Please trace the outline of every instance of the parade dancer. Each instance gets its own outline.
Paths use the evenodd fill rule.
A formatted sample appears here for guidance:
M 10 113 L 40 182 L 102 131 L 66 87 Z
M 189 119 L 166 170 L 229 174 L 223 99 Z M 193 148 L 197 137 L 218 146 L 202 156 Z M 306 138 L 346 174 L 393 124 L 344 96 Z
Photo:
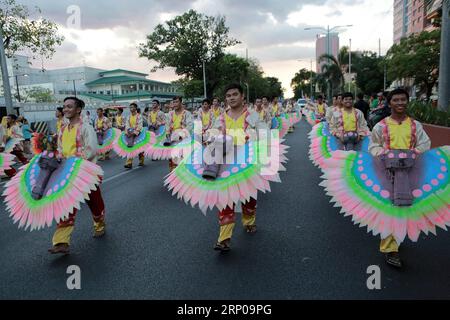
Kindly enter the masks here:
M 19 228 L 24 227 L 32 231 L 46 226 L 51 227 L 53 220 L 58 223 L 57 228 L 52 241 L 54 246 L 48 251 L 53 254 L 69 254 L 70 239 L 74 229 L 75 218 L 81 203 L 86 201 L 91 210 L 94 222 L 94 237 L 101 237 L 105 231 L 105 208 L 99 186 L 103 172 L 101 168 L 95 164 L 97 140 L 94 128 L 88 124 L 84 124 L 81 118 L 81 113 L 84 107 L 84 102 L 75 97 L 69 97 L 64 100 L 64 114 L 69 122 L 63 125 L 58 136 L 58 141 L 43 139 L 42 152 L 37 155 L 25 166 L 6 184 L 4 193 L 6 206 L 15 223 L 19 223 Z M 45 134 L 40 136 L 46 138 Z
M 103 146 L 106 135 L 106 133 L 112 126 L 111 121 L 104 115 L 104 111 L 103 108 L 98 108 L 97 111 L 97 118 L 95 124 L 95 129 L 97 136 L 98 144 L 101 148 Z M 98 160 L 100 161 L 109 160 L 110 158 L 110 151 L 106 151 L 108 152 L 102 153 L 100 154 Z
M 115 117 L 115 128 L 119 129 L 120 131 L 124 131 L 125 129 L 125 120 L 123 114 L 123 109 L 121 108 L 119 108 L 116 116 Z
M 165 115 L 160 109 L 160 104 L 159 100 L 153 100 L 152 103 L 152 110 L 149 112 L 148 119 L 149 130 L 156 133 L 155 134 L 158 136 L 165 132 L 163 132 L 158 134 L 159 130 L 160 131 L 161 127 L 165 126 L 165 123 L 166 119 Z
M 63 109 L 62 107 L 58 107 L 55 114 L 56 118 L 56 132 L 54 132 L 55 136 L 59 133 L 62 127 L 65 123 L 64 112 L 63 114 Z
M 317 99 L 317 103 L 315 107 L 315 111 L 317 118 L 321 119 L 325 118 L 327 107 L 323 100 L 323 96 L 321 95 L 319 95 Z
M 338 94 L 338 95 L 333 96 L 333 106 L 332 106 L 327 109 L 326 116 L 326 121 L 330 124 L 331 124 L 331 120 L 333 116 L 334 112 L 339 112 L 342 107 L 342 94 Z
M 374 127 L 369 148 L 370 153 L 375 157 L 384 155 L 390 150 L 413 150 L 415 154 L 420 154 L 429 150 L 431 146 L 431 141 L 420 123 L 407 116 L 407 104 L 409 100 L 409 95 L 406 90 L 398 89 L 391 92 L 388 99 L 392 112 L 391 116 L 383 120 Z M 384 253 L 387 263 L 399 267 L 403 266 L 399 254 L 399 246 L 394 236 L 390 235 L 381 241 L 380 246 L 380 252 Z
M 260 120 L 264 122 L 267 126 L 269 129 L 271 126 L 272 118 L 268 108 L 265 108 L 263 104 L 263 100 L 260 98 L 256 98 L 255 103 L 255 107 L 254 112 L 256 112 L 257 113 Z
M 130 115 L 126 122 L 125 131 L 125 135 L 130 139 L 134 139 L 140 135 L 143 129 L 143 120 L 141 115 L 137 111 L 138 107 L 136 103 L 130 103 Z M 144 166 L 144 159 L 145 161 L 144 151 L 138 154 L 139 160 L 139 166 Z M 133 158 L 128 158 L 124 167 L 127 169 L 132 169 L 133 165 Z
M 220 99 L 216 97 L 216 98 L 213 99 L 212 106 L 211 110 L 213 115 L 213 123 L 220 117 L 223 112 L 223 109 L 220 104 Z
M 330 130 L 332 135 L 339 139 L 342 144 L 342 148 L 345 150 L 356 150 L 357 146 L 362 140 L 362 139 L 370 134 L 369 128 L 362 112 L 354 107 L 353 102 L 353 94 L 348 92 L 342 95 L 343 101 L 343 107 L 338 111 L 333 112 L 330 125 Z
M 226 87 L 226 102 L 230 109 L 221 116 L 215 123 L 213 129 L 217 131 L 211 138 L 209 145 L 194 151 L 190 156 L 183 160 L 180 164 L 168 177 L 165 182 L 171 190 L 185 201 L 194 205 L 198 204 L 201 210 L 205 212 L 216 207 L 220 210 L 219 215 L 220 228 L 218 242 L 213 249 L 224 252 L 230 250 L 230 243 L 235 223 L 235 213 L 239 206 L 243 211 L 242 222 L 247 232 L 252 233 L 256 232 L 256 220 L 257 192 L 270 190 L 269 181 L 275 181 L 280 182 L 278 172 L 285 168 L 280 164 L 286 160 L 283 154 L 287 151 L 284 146 L 280 145 L 277 135 L 275 135 L 277 146 L 271 155 L 275 169 L 264 172 L 262 163 L 253 160 L 261 158 L 270 145 L 265 139 L 257 140 L 256 128 L 267 133 L 268 126 L 262 121 L 257 113 L 246 110 L 243 104 L 244 98 L 243 89 L 238 83 Z M 215 160 L 209 164 L 201 158 L 203 154 L 209 153 L 212 149 L 219 162 Z M 243 158 L 245 163 L 238 163 L 233 159 L 228 159 L 230 153 L 238 159 Z M 223 157 L 227 158 L 225 162 Z
M 182 97 L 173 97 L 172 103 L 173 111 L 170 112 L 168 117 L 167 140 L 165 143 L 165 147 L 171 147 L 184 139 L 193 140 L 193 116 L 189 111 L 185 109 L 182 103 Z M 177 162 L 180 159 L 173 159 L 170 156 L 169 163 L 169 171 L 172 172 L 177 166 Z
M 330 160 L 324 175 L 324 180 L 321 184 L 346 216 L 351 216 L 354 223 L 366 227 L 375 235 L 380 235 L 381 239 L 380 251 L 385 255 L 386 263 L 399 268 L 403 265 L 398 251 L 399 246 L 407 237 L 415 243 L 422 232 L 436 234 L 436 226 L 446 230 L 450 222 L 450 187 L 449 183 L 450 145 L 430 150 L 430 140 L 420 123 L 407 116 L 409 93 L 402 89 L 395 89 L 388 95 L 388 102 L 393 114 L 376 125 L 371 135 L 370 152 L 347 152 L 337 151 Z
M 206 134 L 211 127 L 212 127 L 214 119 L 213 111 L 212 111 L 210 106 L 210 102 L 208 99 L 204 99 L 202 103 L 202 107 L 200 109 L 198 113 L 198 120 L 200 120 L 202 124 L 202 140 L 207 140 L 207 138 Z
M 81 118 L 81 114 L 84 104 L 81 100 L 73 98 L 66 98 L 64 102 L 64 115 L 70 122 L 61 128 L 60 135 L 58 142 L 58 152 L 63 158 L 67 158 L 75 156 L 83 158 L 94 163 L 96 162 L 96 148 L 97 140 L 91 126 L 82 122 Z M 54 246 L 48 251 L 53 254 L 68 254 L 72 234 L 74 229 L 75 221 L 78 210 L 75 208 L 66 220 L 59 222 L 52 241 Z M 105 207 L 103 198 L 100 189 L 99 184 L 96 189 L 90 193 L 89 200 L 86 201 L 91 211 L 94 225 L 94 232 L 93 236 L 96 238 L 102 237 L 105 233 Z M 99 124 L 97 119 L 97 128 L 99 128 Z

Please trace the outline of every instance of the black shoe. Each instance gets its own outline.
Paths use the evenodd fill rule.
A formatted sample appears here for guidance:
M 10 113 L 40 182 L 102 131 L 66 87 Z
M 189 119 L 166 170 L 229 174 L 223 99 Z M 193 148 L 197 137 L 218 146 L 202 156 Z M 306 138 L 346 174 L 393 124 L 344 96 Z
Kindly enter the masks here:
M 67 255 L 70 253 L 69 246 L 68 244 L 58 244 L 49 249 L 49 253 L 54 254 L 58 254 Z
M 398 268 L 402 268 L 403 265 L 398 252 L 392 252 L 390 253 L 386 253 L 385 256 L 386 263 L 394 267 Z
M 221 242 L 219 242 L 215 245 L 214 250 L 223 252 L 227 252 L 231 250 L 230 245 L 230 239 L 228 239 Z
M 132 165 L 124 165 L 124 168 L 127 169 L 132 169 Z

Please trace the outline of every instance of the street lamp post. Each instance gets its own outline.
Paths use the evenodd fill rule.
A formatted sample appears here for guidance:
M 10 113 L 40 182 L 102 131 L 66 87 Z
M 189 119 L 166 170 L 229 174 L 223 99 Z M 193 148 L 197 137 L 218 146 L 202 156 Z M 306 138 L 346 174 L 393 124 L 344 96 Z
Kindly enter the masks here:
M 3 40 L 3 31 L 1 27 L 0 29 L 0 59 L 2 75 L 5 103 L 7 111 L 8 114 L 12 114 L 14 111 L 12 101 L 11 90 L 9 80 L 6 58 L 5 50 Z
M 16 88 L 17 94 L 17 99 L 20 104 L 21 101 L 20 90 L 18 81 L 18 77 L 20 76 L 24 77 L 28 77 L 30 75 L 26 74 L 23 74 L 19 75 L 9 76 L 9 78 L 14 77 L 15 79 Z
M 203 76 L 204 92 L 204 99 L 207 99 L 207 93 L 206 76 L 206 69 L 205 62 L 204 59 L 202 63 L 203 69 Z
M 331 28 L 330 27 L 328 24 L 327 28 L 321 27 L 313 27 L 303 29 L 305 30 L 318 30 L 323 31 L 326 35 L 327 46 L 328 66 L 330 63 L 330 37 L 330 33 L 340 28 L 346 28 L 353 27 L 353 25 L 349 25 L 335 26 Z M 331 87 L 329 83 L 328 88 L 328 98 L 329 100 L 331 95 L 330 91 Z M 327 82 L 330 83 L 330 82 L 331 81 Z
M 310 78 L 310 99 L 313 99 L 313 80 L 312 82 L 313 78 L 312 73 L 313 73 L 312 64 L 313 60 L 311 58 L 311 63 Z
M 74 96 L 77 97 L 76 81 L 84 81 L 85 79 L 83 78 L 81 79 L 76 79 L 66 80 L 63 82 L 67 83 L 72 82 L 73 84 Z

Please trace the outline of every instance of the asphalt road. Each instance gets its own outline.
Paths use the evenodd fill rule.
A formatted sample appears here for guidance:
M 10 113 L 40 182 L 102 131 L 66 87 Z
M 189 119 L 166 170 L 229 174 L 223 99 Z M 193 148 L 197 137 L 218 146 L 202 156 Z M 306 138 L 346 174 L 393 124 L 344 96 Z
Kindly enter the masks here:
M 291 147 L 288 156 L 287 172 L 282 173 L 282 184 L 273 184 L 272 193 L 259 195 L 257 216 L 258 232 L 253 235 L 246 234 L 241 226 L 237 225 L 232 243 L 232 251 L 222 255 L 212 250 L 218 235 L 217 212 L 210 212 L 206 216 L 175 198 L 163 186 L 163 179 L 168 171 L 168 162 L 146 160 L 146 167 L 124 173 L 123 161 L 117 158 L 101 164 L 106 174 L 102 190 L 107 208 L 107 235 L 101 239 L 92 239 L 92 224 L 89 211 L 85 205 L 78 216 L 70 256 L 56 257 L 48 254 L 53 228 L 31 233 L 16 229 L 1 203 L 0 213 L 0 299 L 251 299 L 413 299 L 450 299 L 450 258 L 448 247 L 450 234 L 439 229 L 438 236 L 422 236 L 418 243 L 405 242 L 400 249 L 406 266 L 401 272 L 384 265 L 384 258 L 378 251 L 379 239 L 352 224 L 350 218 L 345 218 L 330 203 L 322 188 L 318 186 L 321 173 L 308 159 L 308 142 L 307 137 L 310 127 L 304 120 L 286 140 Z M 81 268 L 81 290 L 68 290 L 66 270 L 72 264 Z M 381 290 L 368 290 L 366 283 L 368 277 L 367 268 L 377 264 L 381 269 Z

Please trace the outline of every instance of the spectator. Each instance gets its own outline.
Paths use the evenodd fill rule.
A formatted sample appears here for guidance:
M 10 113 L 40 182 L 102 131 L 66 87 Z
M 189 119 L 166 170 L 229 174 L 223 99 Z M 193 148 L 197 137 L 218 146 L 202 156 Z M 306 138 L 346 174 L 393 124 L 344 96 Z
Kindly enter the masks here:
M 23 142 L 24 148 L 24 153 L 27 154 L 31 154 L 31 143 L 32 133 L 33 133 L 27 120 L 28 119 L 22 118 L 22 132 L 24 139 L 24 144 Z
M 370 110 L 370 106 L 369 105 L 364 99 L 364 95 L 361 93 L 360 92 L 357 96 L 358 100 L 355 104 L 355 108 L 359 110 L 364 114 L 364 118 L 365 118 L 367 122 L 368 119 L 368 114 Z

